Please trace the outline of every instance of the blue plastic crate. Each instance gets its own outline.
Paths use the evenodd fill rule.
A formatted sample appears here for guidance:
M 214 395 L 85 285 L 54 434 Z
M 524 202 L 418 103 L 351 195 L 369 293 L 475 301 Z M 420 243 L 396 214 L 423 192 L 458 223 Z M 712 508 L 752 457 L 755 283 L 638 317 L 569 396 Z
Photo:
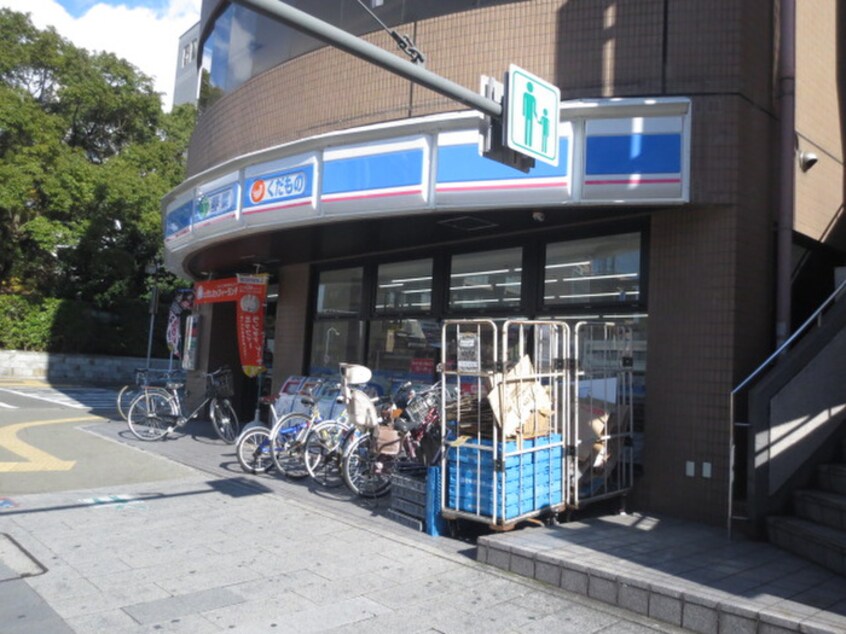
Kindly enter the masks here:
M 512 519 L 518 516 L 529 514 L 560 504 L 563 500 L 561 485 L 554 485 L 553 487 L 536 490 L 530 488 L 523 490 L 523 494 L 519 495 L 513 491 L 508 493 L 504 501 L 505 505 L 504 514 L 502 510 L 503 498 L 497 497 L 497 516 L 506 519 Z M 486 493 L 476 497 L 475 493 L 466 492 L 462 495 L 460 491 L 456 503 L 456 493 L 453 489 L 448 496 L 448 507 L 454 509 L 490 517 L 494 515 L 493 497 Z
M 523 441 L 522 450 L 504 458 L 504 473 L 494 471 L 493 451 L 487 449 L 462 445 L 450 447 L 447 456 L 447 508 L 488 516 L 494 516 L 493 491 L 496 486 L 497 504 L 497 517 L 510 519 L 563 503 L 562 475 L 563 471 L 563 449 L 560 444 L 560 434 Z M 519 444 L 515 441 L 498 444 L 498 451 L 516 452 Z M 492 440 L 478 443 L 493 448 Z M 504 515 L 502 509 L 503 499 L 505 504 Z M 535 449 L 551 445 L 544 449 Z
M 557 434 L 549 436 L 525 440 L 522 445 L 522 449 L 518 454 L 519 444 L 515 441 L 508 441 L 504 443 L 497 443 L 498 456 L 502 457 L 504 452 L 510 454 L 506 457 L 504 466 L 506 470 L 524 465 L 528 462 L 540 462 L 552 460 L 561 461 L 563 455 L 562 436 Z M 459 462 L 462 466 L 479 464 L 483 467 L 493 468 L 493 442 L 489 440 L 482 440 L 475 446 L 469 444 L 448 447 L 447 458 L 449 462 Z M 534 449 L 538 447 L 544 447 L 552 444 L 548 449 Z
M 551 470 L 545 468 L 536 470 L 525 470 L 521 473 L 517 472 L 505 474 L 505 487 L 506 493 L 531 487 L 540 486 L 546 487 L 562 480 L 563 469 L 559 466 Z M 502 489 L 502 474 L 498 474 L 494 481 L 490 473 L 485 477 L 480 477 L 475 473 L 464 471 L 460 473 L 455 469 L 451 469 L 448 475 L 448 483 L 451 488 L 471 488 L 475 490 L 478 486 L 482 490 L 492 490 L 495 482 L 497 490 L 501 495 Z

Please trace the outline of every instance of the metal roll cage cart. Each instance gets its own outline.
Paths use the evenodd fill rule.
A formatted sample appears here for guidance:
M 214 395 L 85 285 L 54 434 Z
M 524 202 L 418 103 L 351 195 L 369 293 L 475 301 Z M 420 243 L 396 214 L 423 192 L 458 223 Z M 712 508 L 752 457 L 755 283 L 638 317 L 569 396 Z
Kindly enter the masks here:
M 575 338 L 567 322 L 546 320 L 507 320 L 499 327 L 493 320 L 447 320 L 442 324 L 440 376 L 442 433 L 440 511 L 446 520 L 464 519 L 483 523 L 497 529 L 508 529 L 523 521 L 541 516 L 554 520 L 557 514 L 603 498 L 623 495 L 630 489 L 633 476 L 631 438 L 633 428 L 630 355 L 631 334 L 608 322 L 581 322 L 575 325 Z

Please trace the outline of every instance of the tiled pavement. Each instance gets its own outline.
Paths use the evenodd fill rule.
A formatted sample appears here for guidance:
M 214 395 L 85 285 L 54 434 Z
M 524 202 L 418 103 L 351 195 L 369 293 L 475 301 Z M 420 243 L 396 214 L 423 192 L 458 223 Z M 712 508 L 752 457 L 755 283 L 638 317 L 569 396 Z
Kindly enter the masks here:
M 537 526 L 478 538 L 478 546 L 449 538 L 431 538 L 384 518 L 385 505 L 356 500 L 343 490 L 328 491 L 270 476 L 250 476 L 240 471 L 231 448 L 210 437 L 206 429 L 195 427 L 163 443 L 138 443 L 127 433 L 124 423 L 91 424 L 88 431 L 200 470 L 196 477 L 98 490 L 19 496 L 16 508 L 0 511 L 0 530 L 22 545 L 48 572 L 21 579 L 0 566 L 0 632 L 307 632 L 311 631 L 470 632 L 671 632 L 680 627 L 696 632 L 778 634 L 789 632 L 846 633 L 846 580 L 767 544 L 729 541 L 724 530 L 663 518 L 632 515 L 608 515 L 552 527 Z
M 479 538 L 478 560 L 500 568 L 697 632 L 709 633 L 776 634 L 795 632 L 846 633 L 846 579 L 766 543 L 729 540 L 725 530 L 664 518 L 635 515 L 610 515 L 546 528 L 542 527 Z

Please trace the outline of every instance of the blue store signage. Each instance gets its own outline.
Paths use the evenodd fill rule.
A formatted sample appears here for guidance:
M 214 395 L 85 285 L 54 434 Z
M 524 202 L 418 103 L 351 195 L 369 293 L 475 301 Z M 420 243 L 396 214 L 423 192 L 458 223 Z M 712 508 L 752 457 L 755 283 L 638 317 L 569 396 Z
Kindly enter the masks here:
M 308 201 L 313 196 L 314 178 L 314 165 L 306 164 L 292 169 L 245 179 L 243 201 L 243 209 L 245 213 L 275 209 Z

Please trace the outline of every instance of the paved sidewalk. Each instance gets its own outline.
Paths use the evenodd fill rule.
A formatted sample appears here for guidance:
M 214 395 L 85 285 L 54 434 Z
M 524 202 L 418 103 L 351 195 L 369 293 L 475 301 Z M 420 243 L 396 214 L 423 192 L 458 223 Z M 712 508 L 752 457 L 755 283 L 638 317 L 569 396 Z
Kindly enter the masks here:
M 709 634 L 784 634 L 791 632 L 842 634 L 846 631 L 846 579 L 767 543 L 729 540 L 724 530 L 668 518 L 650 517 L 635 514 L 598 517 L 550 528 L 536 528 L 505 534 L 486 536 L 479 539 L 479 561 L 642 614 L 698 632 Z
M 364 502 L 342 488 L 327 490 L 269 475 L 254 476 L 242 473 L 231 446 L 221 444 L 205 425 L 194 424 L 162 443 L 136 442 L 122 422 L 92 424 L 88 431 L 199 470 L 197 477 L 94 491 L 22 496 L 18 508 L 0 512 L 0 533 L 9 533 L 47 568 L 47 574 L 0 583 L 0 607 L 13 582 L 35 590 L 45 603 L 30 614 L 72 629 L 37 628 L 40 623 L 0 609 L 0 623 L 20 626 L 8 632 L 244 632 L 293 631 L 488 632 L 634 632 L 687 630 L 718 634 L 845 633 L 846 629 L 846 579 L 767 544 L 728 541 L 723 530 L 666 518 L 637 516 L 604 516 L 550 528 L 537 526 L 502 534 L 484 535 L 476 544 L 417 533 L 385 517 L 386 500 Z
M 0 532 L 11 535 L 46 572 L 0 583 L 0 629 L 6 634 L 69 632 L 85 633 L 204 632 L 541 632 L 676 632 L 675 628 L 478 563 L 454 548 L 467 548 L 462 543 L 400 529 L 386 518 L 346 516 L 275 493 L 255 481 L 237 478 L 197 477 L 121 488 L 119 496 L 109 489 L 20 496 L 17 507 L 0 513 Z M 434 544 L 452 541 L 453 552 Z

